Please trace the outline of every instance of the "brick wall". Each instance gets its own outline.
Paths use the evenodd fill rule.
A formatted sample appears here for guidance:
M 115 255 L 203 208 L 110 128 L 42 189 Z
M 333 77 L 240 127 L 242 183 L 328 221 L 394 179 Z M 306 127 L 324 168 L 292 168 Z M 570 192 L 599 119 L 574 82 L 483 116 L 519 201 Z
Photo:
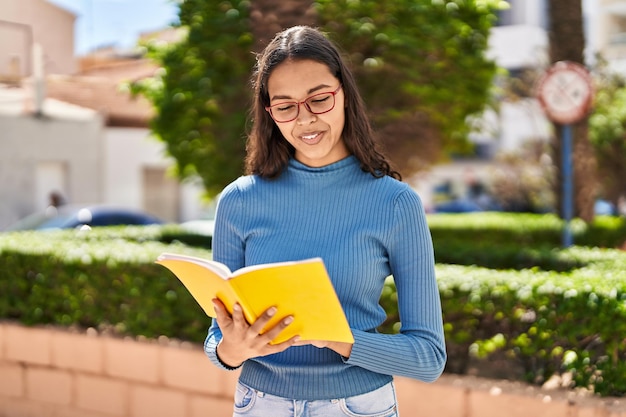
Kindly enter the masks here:
M 53 328 L 29 328 L 10 323 L 0 323 L 0 417 L 229 417 L 232 413 L 231 397 L 238 373 L 219 370 L 210 363 L 199 345 L 162 340 L 156 341 L 139 341 L 99 335 L 94 332 L 79 333 Z M 588 398 L 574 400 L 568 392 L 547 392 L 502 381 L 461 378 L 445 375 L 438 382 L 429 384 L 398 378 L 396 384 L 402 417 L 436 416 L 441 417 L 626 417 L 626 405 L 616 399 L 604 400 Z

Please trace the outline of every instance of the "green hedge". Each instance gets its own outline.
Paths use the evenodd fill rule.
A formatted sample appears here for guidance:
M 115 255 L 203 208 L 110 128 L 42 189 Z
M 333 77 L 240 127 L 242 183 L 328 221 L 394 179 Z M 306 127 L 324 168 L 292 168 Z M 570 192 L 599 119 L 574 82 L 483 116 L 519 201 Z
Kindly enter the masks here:
M 561 257 L 586 266 L 564 273 L 535 269 L 517 270 L 496 270 L 473 266 L 437 265 L 437 271 L 449 358 L 447 372 L 465 373 L 472 359 L 504 358 L 515 365 L 512 369 L 521 369 L 521 378 L 534 383 L 541 383 L 555 373 L 572 371 L 578 386 L 591 387 L 601 395 L 623 396 L 626 391 L 626 253 L 607 249 L 572 248 L 561 252 Z M 399 328 L 399 320 L 393 306 L 389 305 L 390 314 L 386 326 L 389 331 Z M 386 290 L 387 294 L 394 294 L 393 281 L 388 281 Z
M 498 213 L 470 213 L 466 214 L 442 214 L 430 215 L 428 220 L 433 239 L 436 261 L 441 264 L 476 265 L 494 269 L 514 269 L 518 270 L 530 268 L 565 272 L 585 265 L 584 260 L 563 256 L 561 251 L 564 223 L 554 215 Z M 621 217 L 599 216 L 589 225 L 579 220 L 572 221 L 570 225 L 575 245 L 589 247 L 616 248 L 626 243 L 626 218 Z
M 557 216 L 550 214 L 511 213 L 487 212 L 462 214 L 439 214 L 429 215 L 428 220 L 431 230 L 435 247 L 441 249 L 448 245 L 469 244 L 479 244 L 494 247 L 515 245 L 519 248 L 529 248 L 546 247 L 557 248 L 561 246 L 564 224 Z M 587 224 L 578 219 L 574 219 L 570 224 L 574 245 L 581 246 L 615 248 L 626 242 L 626 218 L 613 216 L 597 216 L 591 224 Z
M 518 377 L 538 384 L 555 373 L 571 371 L 577 386 L 589 387 L 602 395 L 623 396 L 626 389 L 626 252 L 607 248 L 621 246 L 626 239 L 626 222 L 619 218 L 599 218 L 591 225 L 572 222 L 576 247 L 560 249 L 562 224 L 555 216 L 491 213 L 462 215 L 431 215 L 429 220 L 434 242 L 449 358 L 447 372 L 465 373 L 472 363 L 492 360 L 505 361 L 520 370 Z M 73 231 L 3 233 L 0 237 L 0 317 L 29 325 L 52 324 L 85 328 L 92 327 L 104 332 L 155 337 L 162 335 L 202 343 L 210 321 L 179 281 L 167 270 L 152 261 L 163 251 L 174 251 L 210 257 L 210 239 L 188 234 L 170 226 L 96 228 L 87 232 Z M 394 332 L 399 329 L 395 289 L 390 278 L 381 301 L 388 312 L 388 320 L 380 330 Z
M 18 321 L 27 325 L 42 324 L 56 324 L 66 326 L 92 327 L 102 331 L 151 337 L 163 335 L 196 342 L 203 340 L 210 321 L 179 281 L 167 270 L 153 261 L 165 250 L 211 257 L 207 249 L 193 248 L 171 239 L 167 232 L 166 243 L 161 242 L 161 228 L 130 227 L 126 228 L 95 228 L 88 232 L 65 231 L 12 233 L 0 235 L 0 272 L 0 317 Z

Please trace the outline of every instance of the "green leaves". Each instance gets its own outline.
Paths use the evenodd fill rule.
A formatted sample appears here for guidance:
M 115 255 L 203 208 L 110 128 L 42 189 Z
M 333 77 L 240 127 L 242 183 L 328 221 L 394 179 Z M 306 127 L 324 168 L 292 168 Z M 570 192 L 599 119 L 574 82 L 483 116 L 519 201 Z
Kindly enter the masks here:
M 377 130 L 389 157 L 402 174 L 407 176 L 452 153 L 465 153 L 471 150 L 471 145 L 467 139 L 472 126 L 466 120 L 473 115 L 480 114 L 489 103 L 497 66 L 485 56 L 490 28 L 496 18 L 496 11 L 507 6 L 501 1 L 461 1 L 401 0 L 390 2 L 371 0 L 320 0 L 315 3 L 319 23 L 346 52 Z
M 626 77 L 619 73 L 609 70 L 606 64 L 601 61 L 594 72 L 595 88 L 595 96 L 593 106 L 593 112 L 589 119 L 589 138 L 595 149 L 599 175 L 602 180 L 601 196 L 615 203 L 626 194 L 626 143 Z
M 0 234 L 0 292 L 4 295 L 0 299 L 0 317 L 28 324 L 53 324 L 118 332 L 149 337 L 167 336 L 199 342 L 204 338 L 210 321 L 181 283 L 168 271 L 153 262 L 165 250 L 190 253 L 210 258 L 210 252 L 185 246 L 179 243 L 164 244 L 160 242 L 162 229 L 150 227 L 109 227 L 94 229 L 86 233 L 69 230 L 54 232 L 22 232 Z
M 467 352 L 467 361 L 472 357 L 484 360 L 503 353 L 524 366 L 527 379 L 531 382 L 544 382 L 554 373 L 570 371 L 577 375 L 578 384 L 585 387 L 591 385 L 599 395 L 623 395 L 626 391 L 619 392 L 616 387 L 623 386 L 624 372 L 618 377 L 611 367 L 626 362 L 626 255 L 616 250 L 574 248 L 564 251 L 564 255 L 586 260 L 586 266 L 563 274 L 552 271 L 522 270 L 499 271 L 470 266 L 438 265 L 437 272 L 442 298 L 447 343 L 452 352 Z
M 495 12 L 504 6 L 506 2 L 491 0 L 438 1 L 424 0 L 402 0 L 382 2 L 377 0 L 321 0 L 313 3 L 318 25 L 346 51 L 375 124 L 382 136 L 391 159 L 406 176 L 418 169 L 412 158 L 418 153 L 424 162 L 436 159 L 442 149 L 464 151 L 469 148 L 467 117 L 482 111 L 489 99 L 496 65 L 485 57 L 489 30 L 495 19 Z M 221 1 L 187 0 L 180 3 L 180 28 L 183 38 L 179 43 L 168 45 L 146 44 L 150 57 L 163 68 L 151 79 L 139 81 L 132 86 L 132 92 L 146 96 L 158 112 L 151 125 L 154 134 L 166 143 L 167 151 L 176 161 L 176 172 L 180 178 L 200 175 L 209 196 L 215 195 L 228 183 L 242 174 L 245 151 L 246 117 L 250 101 L 249 77 L 253 68 L 255 40 L 252 33 L 249 1 Z M 276 26 L 286 26 L 284 21 Z
M 558 240 L 561 223 L 553 215 L 484 214 L 429 216 L 438 259 L 455 259 L 456 264 L 437 262 L 436 271 L 441 299 L 448 356 L 447 372 L 465 373 L 472 362 L 480 365 L 496 360 L 514 364 L 529 382 L 540 383 L 555 373 L 570 371 L 577 386 L 591 387 L 600 395 L 623 396 L 626 392 L 626 254 L 620 250 L 578 246 L 562 250 L 552 243 Z M 26 324 L 56 324 L 149 337 L 165 336 L 201 343 L 210 321 L 188 292 L 170 272 L 153 262 L 164 250 L 210 257 L 210 251 L 181 243 L 203 244 L 170 225 L 152 227 L 105 227 L 85 232 L 75 231 L 2 233 L 0 239 L 0 317 Z M 380 330 L 393 333 L 400 329 L 394 280 L 388 277 L 380 301 L 389 316 Z M 626 219 L 602 219 L 580 231 L 579 240 L 589 232 L 588 243 L 593 242 L 596 229 L 604 231 L 597 237 L 602 240 L 624 235 L 623 229 Z M 527 251 L 538 246 L 543 247 L 533 267 L 521 267 L 512 251 Z
M 453 136 L 464 142 L 467 131 L 466 117 L 482 110 L 488 100 L 490 88 L 495 74 L 495 65 L 485 57 L 489 31 L 495 19 L 495 12 L 504 6 L 501 1 L 451 1 L 411 0 L 388 2 L 381 2 L 373 0 L 353 1 L 320 0 L 315 3 L 321 26 L 328 31 L 349 53 L 367 102 L 376 110 L 372 113 L 377 120 L 385 120 L 385 112 L 402 110 L 408 114 L 417 111 L 427 114 L 437 127 L 439 139 L 445 143 Z M 385 94 L 380 94 L 378 89 L 369 89 L 381 81 L 380 67 L 373 71 L 368 64 L 372 60 L 383 63 L 383 81 L 385 85 Z M 393 74 L 388 83 L 384 82 Z
M 187 33 L 181 41 L 172 45 L 151 45 L 151 56 L 163 68 L 155 78 L 137 83 L 132 87 L 135 93 L 144 95 L 154 103 L 157 114 L 151 125 L 154 134 L 166 143 L 167 151 L 176 161 L 176 171 L 179 177 L 184 178 L 200 175 L 209 196 L 214 196 L 228 183 L 243 173 L 245 115 L 249 104 L 249 75 L 254 63 L 254 58 L 251 52 L 253 41 L 247 22 L 250 4 L 246 1 L 219 2 L 194 0 L 188 0 L 180 4 L 180 23 Z
M 620 250 L 591 247 L 608 242 L 624 242 L 626 219 L 598 217 L 592 224 L 577 228 L 576 241 L 584 241 L 589 247 L 578 246 L 563 250 L 558 248 L 563 223 L 554 215 L 497 213 L 475 213 L 464 215 L 431 215 L 428 220 L 433 238 L 437 263 L 436 269 L 444 316 L 444 328 L 449 358 L 447 372 L 465 373 L 472 363 L 480 369 L 491 363 L 507 363 L 513 369 L 520 368 L 525 380 L 534 383 L 542 383 L 555 373 L 572 372 L 577 386 L 591 388 L 600 395 L 624 396 L 624 364 L 626 359 L 626 254 Z M 389 310 L 390 314 L 383 330 L 393 332 L 399 319 L 396 312 Z M 516 374 L 506 374 L 507 378 L 514 378 Z

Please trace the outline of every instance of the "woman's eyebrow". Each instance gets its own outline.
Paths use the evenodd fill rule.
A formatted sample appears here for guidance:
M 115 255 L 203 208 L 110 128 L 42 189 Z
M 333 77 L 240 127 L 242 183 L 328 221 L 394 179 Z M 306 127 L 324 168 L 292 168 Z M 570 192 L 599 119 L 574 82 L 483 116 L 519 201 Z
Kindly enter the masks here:
M 327 88 L 331 88 L 331 86 L 325 84 L 321 84 L 308 90 L 307 91 L 307 95 L 309 95 L 322 89 Z M 271 97 L 271 101 L 279 99 L 283 100 L 286 99 L 292 100 L 294 99 L 290 96 L 286 95 L 275 95 Z

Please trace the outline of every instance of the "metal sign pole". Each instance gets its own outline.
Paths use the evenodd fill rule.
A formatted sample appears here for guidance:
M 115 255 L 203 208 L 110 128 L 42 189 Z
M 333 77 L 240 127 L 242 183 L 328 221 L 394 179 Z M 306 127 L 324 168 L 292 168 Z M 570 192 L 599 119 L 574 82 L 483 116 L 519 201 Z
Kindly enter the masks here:
M 571 227 L 571 222 L 573 215 L 573 180 L 572 157 L 572 129 L 570 124 L 564 124 L 562 127 L 562 162 L 563 184 L 563 191 L 562 202 L 564 223 L 563 236 L 563 246 L 566 248 L 572 246 L 573 242 Z
M 562 125 L 562 216 L 564 221 L 563 240 L 563 247 L 570 247 L 573 243 L 571 222 L 574 212 L 573 189 L 572 129 L 571 124 L 581 120 L 589 113 L 593 99 L 593 85 L 591 77 L 586 68 L 580 64 L 567 61 L 561 61 L 555 63 L 541 78 L 537 87 L 537 97 L 546 114 L 551 121 Z

